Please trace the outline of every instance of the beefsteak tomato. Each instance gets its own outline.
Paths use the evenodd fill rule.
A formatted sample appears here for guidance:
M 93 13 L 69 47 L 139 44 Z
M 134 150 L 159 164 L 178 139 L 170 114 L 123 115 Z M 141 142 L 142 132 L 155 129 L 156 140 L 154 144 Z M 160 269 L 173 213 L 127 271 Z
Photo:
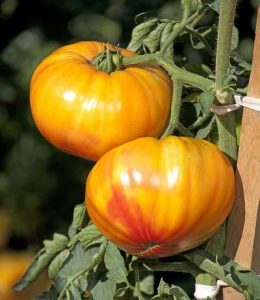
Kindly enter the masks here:
M 234 172 L 231 164 L 222 152 L 213 144 L 207 141 L 191 138 L 171 136 L 160 140 L 150 137 L 140 138 L 120 146 L 106 153 L 97 163 L 88 176 L 86 187 L 86 205 L 89 216 L 103 234 L 122 249 L 137 256 L 146 257 L 160 257 L 173 255 L 196 247 L 212 236 L 224 221 L 231 209 L 234 196 Z
M 68 153 L 91 160 L 97 160 L 107 151 L 119 145 L 142 136 L 160 136 L 167 124 L 171 102 L 172 84 L 168 75 L 159 67 L 152 64 L 131 66 L 108 73 L 98 70 L 92 62 L 98 54 L 105 50 L 105 43 L 86 41 L 65 46 L 55 51 L 42 61 L 36 69 L 32 77 L 30 89 L 30 99 L 32 115 L 39 130 L 48 141 L 58 148 Z M 136 55 L 133 51 L 119 49 L 121 55 L 126 56 Z M 117 50 L 112 44 L 107 46 L 112 50 Z

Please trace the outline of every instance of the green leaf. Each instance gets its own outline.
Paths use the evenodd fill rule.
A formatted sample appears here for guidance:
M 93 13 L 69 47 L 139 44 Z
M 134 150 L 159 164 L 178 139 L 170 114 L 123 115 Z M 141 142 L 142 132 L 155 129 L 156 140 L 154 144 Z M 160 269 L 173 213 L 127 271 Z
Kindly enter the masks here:
M 73 298 L 71 299 L 76 300 L 80 300 L 82 299 L 80 291 L 75 287 L 76 286 L 71 285 L 70 284 L 69 291 L 71 294 Z
M 54 233 L 53 238 L 53 240 L 45 240 L 43 243 L 45 247 L 47 253 L 55 254 L 64 249 L 67 245 L 69 240 L 68 239 L 65 235 L 60 234 L 56 233 Z
M 249 76 L 251 71 L 251 64 L 248 63 L 238 52 L 234 51 L 231 54 L 231 64 L 234 69 L 234 74 L 238 75 L 242 75 Z
M 215 98 L 215 93 L 212 91 L 208 91 L 210 90 L 203 92 L 200 95 L 199 101 L 202 107 L 202 111 L 205 113 L 209 112 L 211 109 L 213 102 Z
M 148 36 L 144 39 L 143 40 L 143 44 L 149 51 L 147 52 L 151 53 L 154 53 L 159 50 L 160 46 L 160 41 L 162 33 L 164 29 L 167 24 L 165 23 L 160 23 L 162 24 L 158 24 L 158 25 L 155 29 L 150 32 Z
M 61 251 L 52 261 L 49 266 L 48 271 L 48 275 L 50 279 L 55 279 L 58 275 L 60 270 L 69 256 L 70 255 L 70 251 L 68 249 L 64 249 L 66 250 Z
M 79 204 L 75 206 L 73 216 L 72 226 L 74 229 L 78 229 L 82 226 L 86 213 L 85 205 L 83 204 Z
M 78 243 L 72 251 L 70 260 L 66 263 L 59 273 L 59 277 L 68 279 L 66 280 L 68 281 L 72 281 L 75 277 L 75 275 L 83 273 L 89 269 L 92 265 L 93 259 L 98 252 L 99 248 L 100 247 L 92 247 L 88 249 L 85 251 L 80 243 Z
M 105 277 L 101 278 L 100 279 L 96 285 L 91 291 L 92 297 L 93 295 L 93 300 L 113 300 L 114 298 L 115 293 L 116 289 L 116 282 L 110 279 L 108 279 Z
M 174 285 L 169 286 L 169 284 L 168 284 L 161 278 L 158 288 L 158 294 L 154 297 L 151 299 L 158 300 L 156 299 L 167 300 L 191 300 L 187 294 L 181 287 Z
M 138 50 L 142 49 L 143 41 L 147 36 L 156 26 L 158 22 L 158 18 L 153 18 L 153 19 L 146 21 L 145 22 L 138 25 L 133 29 L 132 34 L 131 40 L 127 48 L 134 51 L 140 51 Z
M 205 250 L 214 255 L 216 255 L 219 257 L 223 256 L 224 252 L 226 236 L 226 221 L 210 239 L 209 239 L 205 248 Z
M 235 50 L 238 46 L 239 42 L 239 33 L 238 29 L 234 26 L 233 27 L 231 41 L 231 51 Z
M 80 278 L 85 278 L 91 270 L 93 274 L 93 269 L 99 265 L 103 258 L 106 250 L 107 243 L 106 242 L 98 246 L 93 246 L 85 250 L 80 243 L 77 243 L 73 250 L 72 249 L 71 254 L 64 265 L 60 270 L 54 281 L 55 286 L 60 293 L 61 298 L 65 292 L 67 296 L 70 286 L 76 284 L 80 289 Z
M 45 252 L 45 249 L 42 249 L 36 256 L 31 264 L 19 282 L 15 285 L 14 289 L 17 291 L 21 291 L 25 288 L 31 283 L 36 280 L 43 271 L 49 264 L 55 255 L 55 254 L 47 252 Z
M 83 291 L 87 290 L 88 284 L 87 279 L 85 277 L 81 277 L 79 280 L 79 287 L 81 290 L 82 291 Z
M 94 224 L 90 224 L 85 227 L 77 234 L 73 236 L 69 244 L 70 245 L 72 245 L 78 242 L 79 241 L 81 242 L 83 247 L 85 248 L 96 243 L 101 243 L 103 242 L 105 238 L 102 235 L 98 230 Z
M 206 127 L 200 128 L 197 132 L 196 137 L 200 139 L 204 139 L 209 136 L 211 131 L 213 128 L 216 121 L 214 114 L 207 122 L 205 126 Z
M 147 295 L 148 295 L 152 296 L 154 293 L 154 274 L 153 272 L 141 271 L 140 272 L 140 287 L 141 291 Z
M 175 27 L 176 22 L 170 21 L 168 23 L 167 21 L 165 28 L 164 26 L 163 30 L 161 34 L 160 43 L 160 49 L 163 46 L 168 39 L 171 34 L 173 30 L 174 25 Z M 166 50 L 164 54 L 164 56 L 169 58 L 172 59 L 173 57 L 173 45 L 169 45 L 169 46 Z
M 125 266 L 124 260 L 118 248 L 111 242 L 110 241 L 105 252 L 104 261 L 105 265 L 108 271 L 107 276 L 108 278 L 117 283 L 126 282 L 127 280 L 127 270 Z
M 214 0 L 212 1 L 213 0 L 209 1 L 209 3 L 207 4 L 211 9 L 219 14 L 220 10 L 220 0 Z
M 216 278 L 210 274 L 206 273 L 201 273 L 196 276 L 196 283 L 198 284 L 202 284 L 206 285 L 213 286 L 216 284 Z
M 171 285 L 171 286 L 170 290 L 173 295 L 173 299 L 176 300 L 191 300 L 190 298 L 185 291 L 185 290 L 180 287 L 175 285 Z
M 169 284 L 164 281 L 162 277 L 159 283 L 158 290 L 158 294 L 159 296 L 168 295 L 170 294 L 170 288 Z

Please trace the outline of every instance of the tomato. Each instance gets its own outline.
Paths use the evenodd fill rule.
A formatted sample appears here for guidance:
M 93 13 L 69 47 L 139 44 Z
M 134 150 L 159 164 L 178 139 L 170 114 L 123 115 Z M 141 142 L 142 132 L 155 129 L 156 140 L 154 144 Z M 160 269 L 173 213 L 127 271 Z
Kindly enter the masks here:
M 139 137 L 146 136 L 160 136 L 167 124 L 171 102 L 172 84 L 168 75 L 161 69 L 154 65 L 131 66 L 118 71 L 114 71 L 109 74 L 96 68 L 92 63 L 94 58 L 106 48 L 102 42 L 80 42 L 65 46 L 55 51 L 42 61 L 36 69 L 32 77 L 30 89 L 30 99 L 32 115 L 39 130 L 48 141 L 58 148 L 68 153 L 91 160 L 97 160 L 106 152 L 114 147 Z M 131 51 L 120 49 L 122 56 L 137 55 Z M 111 44 L 110 49 L 116 49 Z
M 103 234 L 120 248 L 134 255 L 144 257 L 160 257 L 173 255 L 196 247 L 212 236 L 224 221 L 231 209 L 234 197 L 234 173 L 231 163 L 215 145 L 207 141 L 191 138 L 171 136 L 160 140 L 150 137 L 140 138 L 120 146 L 110 151 L 101 158 L 91 171 L 88 177 L 86 187 L 86 205 L 89 216 Z

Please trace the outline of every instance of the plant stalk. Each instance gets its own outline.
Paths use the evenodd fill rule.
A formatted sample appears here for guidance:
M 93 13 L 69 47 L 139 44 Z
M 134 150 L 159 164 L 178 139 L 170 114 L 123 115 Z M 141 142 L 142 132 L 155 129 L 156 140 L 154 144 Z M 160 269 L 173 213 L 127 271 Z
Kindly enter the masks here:
M 223 75 L 225 75 L 229 66 L 230 54 L 231 44 L 231 40 L 232 34 L 235 15 L 237 0 L 221 0 L 220 12 L 218 28 L 217 48 L 216 57 L 216 65 L 215 69 L 216 77 L 216 90 L 222 90 L 222 81 Z
M 223 79 L 225 74 L 227 74 L 229 65 L 231 44 L 233 26 L 234 22 L 237 0 L 228 0 L 230 1 L 221 0 L 220 11 L 218 30 L 217 48 L 216 57 L 216 65 L 215 70 L 216 76 L 215 85 L 216 93 L 217 97 L 222 104 L 232 104 L 232 97 L 218 97 L 218 95 L 223 95 L 224 92 L 223 87 Z M 217 122 L 220 144 L 220 148 L 230 159 L 234 166 L 237 158 L 237 142 L 235 126 L 235 117 L 234 113 L 229 113 L 223 116 L 217 116 Z

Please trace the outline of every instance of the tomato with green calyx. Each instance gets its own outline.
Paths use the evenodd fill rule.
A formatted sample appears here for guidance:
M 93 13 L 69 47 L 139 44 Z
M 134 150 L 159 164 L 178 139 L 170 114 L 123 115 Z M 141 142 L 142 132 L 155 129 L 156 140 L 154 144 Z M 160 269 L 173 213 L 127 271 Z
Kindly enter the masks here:
M 215 233 L 228 215 L 231 209 L 234 197 L 234 172 L 231 164 L 222 152 L 213 144 L 207 141 L 191 138 L 171 136 L 160 140 L 150 137 L 140 138 L 120 146 L 106 153 L 97 163 L 88 176 L 86 187 L 86 205 L 89 216 L 101 232 L 119 247 L 129 253 L 142 257 L 157 257 L 170 256 L 194 248 L 202 243 Z
M 131 66 L 112 71 L 108 73 L 97 67 L 100 55 L 108 47 L 109 51 L 119 52 L 123 56 L 132 56 L 137 54 L 129 50 L 119 49 L 112 45 L 106 45 L 100 42 L 85 41 L 68 45 L 57 50 L 44 59 L 36 69 L 31 80 L 30 93 L 31 110 L 36 125 L 45 138 L 56 147 L 68 153 L 91 160 L 97 160 L 107 151 L 119 145 L 142 136 L 160 136 L 167 125 L 171 103 L 172 83 L 168 75 L 158 66 L 151 64 Z

